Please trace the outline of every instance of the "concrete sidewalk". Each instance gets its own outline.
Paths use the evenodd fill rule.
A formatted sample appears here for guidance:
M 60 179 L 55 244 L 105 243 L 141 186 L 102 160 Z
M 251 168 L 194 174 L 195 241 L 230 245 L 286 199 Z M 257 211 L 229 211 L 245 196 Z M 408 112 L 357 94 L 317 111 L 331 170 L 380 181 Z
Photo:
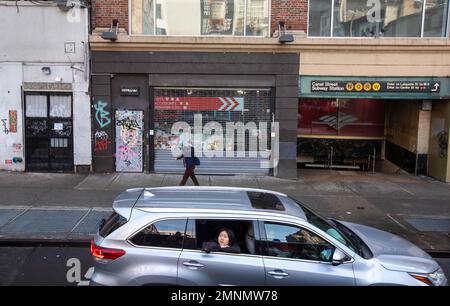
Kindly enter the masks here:
M 299 170 L 299 180 L 287 180 L 263 176 L 198 176 L 200 184 L 211 186 L 231 186 L 261 188 L 280 191 L 301 201 L 324 216 L 371 226 L 400 235 L 428 251 L 443 251 L 450 252 L 450 185 L 424 177 L 417 177 L 401 174 L 397 175 L 387 174 L 345 171 L 311 170 Z M 142 187 L 173 186 L 178 185 L 182 175 L 146 174 L 53 174 L 0 172 L 0 241 L 7 241 L 88 241 L 97 229 L 99 220 L 110 213 L 112 200 L 126 188 Z

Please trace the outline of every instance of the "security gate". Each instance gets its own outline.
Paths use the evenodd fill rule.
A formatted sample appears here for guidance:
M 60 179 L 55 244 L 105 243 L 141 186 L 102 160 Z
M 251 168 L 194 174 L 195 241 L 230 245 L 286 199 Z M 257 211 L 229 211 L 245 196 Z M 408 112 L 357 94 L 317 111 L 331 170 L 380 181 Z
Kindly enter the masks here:
M 72 107 L 72 94 L 42 93 L 27 93 L 25 96 L 25 141 L 26 171 L 32 171 L 55 172 L 72 172 L 74 167 L 73 150 L 73 130 Z
M 196 173 L 203 174 L 269 174 L 270 169 L 263 166 L 270 159 L 271 137 L 270 130 L 273 112 L 273 98 L 271 89 L 238 89 L 204 88 L 154 88 L 154 172 L 159 173 L 182 173 L 184 169 L 182 160 L 173 160 L 181 144 L 185 141 L 180 133 L 173 133 L 172 128 L 175 124 L 188 125 L 191 129 L 192 134 L 197 133 L 196 129 L 203 129 L 201 138 L 202 152 L 197 152 L 201 163 L 196 169 Z M 243 133 L 233 132 L 233 139 L 229 142 L 228 133 L 231 125 L 237 126 L 239 125 L 247 127 L 255 126 L 254 130 L 246 129 Z M 216 127 L 214 133 L 218 138 L 205 131 L 212 126 Z M 200 127 L 195 125 L 200 121 Z
M 143 111 L 123 110 L 118 110 L 115 112 L 116 132 L 116 172 L 143 172 L 143 131 L 144 127 L 143 116 Z

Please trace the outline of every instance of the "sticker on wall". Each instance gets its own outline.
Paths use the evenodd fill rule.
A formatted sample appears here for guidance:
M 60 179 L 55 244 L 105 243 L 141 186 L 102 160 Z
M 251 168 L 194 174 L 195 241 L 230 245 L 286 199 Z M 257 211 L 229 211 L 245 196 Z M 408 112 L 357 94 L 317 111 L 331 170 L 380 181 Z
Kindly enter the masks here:
M 17 133 L 17 111 L 15 110 L 10 110 L 9 113 L 9 132 L 12 133 Z
M 117 110 L 115 114 L 116 126 L 116 172 L 143 172 L 143 132 L 144 128 L 143 119 L 143 111 Z
M 11 160 L 5 160 L 5 164 L 8 165 L 12 165 L 13 163 L 13 161 Z
M 22 144 L 20 143 L 13 143 L 12 148 L 13 146 L 13 152 L 16 153 L 21 152 L 22 150 Z

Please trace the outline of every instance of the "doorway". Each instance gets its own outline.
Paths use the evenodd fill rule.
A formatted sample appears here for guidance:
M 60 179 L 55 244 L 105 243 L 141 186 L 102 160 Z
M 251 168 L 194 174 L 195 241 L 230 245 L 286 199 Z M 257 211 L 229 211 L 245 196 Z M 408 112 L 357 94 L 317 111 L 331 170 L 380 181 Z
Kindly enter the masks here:
M 26 171 L 47 172 L 72 172 L 74 168 L 73 147 L 73 118 L 72 97 L 72 93 L 25 93 L 25 161 Z

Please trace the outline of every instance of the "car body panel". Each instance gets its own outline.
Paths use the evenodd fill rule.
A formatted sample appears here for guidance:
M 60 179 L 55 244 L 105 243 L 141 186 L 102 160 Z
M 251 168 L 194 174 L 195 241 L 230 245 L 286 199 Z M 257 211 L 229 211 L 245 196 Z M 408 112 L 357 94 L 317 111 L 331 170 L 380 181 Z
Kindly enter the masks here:
M 216 252 L 207 253 L 194 250 L 183 250 L 178 263 L 178 284 L 185 286 L 265 286 L 264 267 L 262 257 L 253 255 L 243 254 L 235 254 Z M 195 265 L 203 265 L 197 268 Z M 190 266 L 192 263 L 195 266 Z

